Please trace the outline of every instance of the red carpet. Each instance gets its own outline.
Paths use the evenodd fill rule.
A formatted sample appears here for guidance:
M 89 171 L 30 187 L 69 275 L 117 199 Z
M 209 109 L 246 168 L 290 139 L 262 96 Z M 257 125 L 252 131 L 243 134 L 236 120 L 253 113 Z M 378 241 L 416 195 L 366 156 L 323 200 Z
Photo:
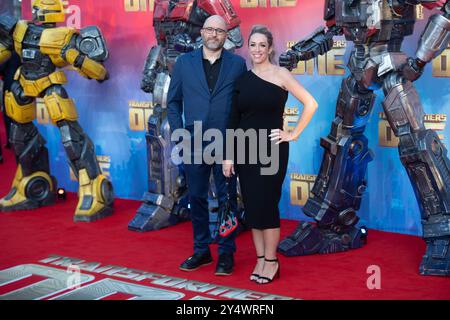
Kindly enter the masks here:
M 81 259 L 87 261 L 124 267 L 217 285 L 248 290 L 248 292 L 261 292 L 300 299 L 450 299 L 450 278 L 436 277 L 426 277 L 418 275 L 418 268 L 425 246 L 421 238 L 417 237 L 369 230 L 369 244 L 361 249 L 342 254 L 290 258 L 280 257 L 282 277 L 271 284 L 261 286 L 249 281 L 248 277 L 256 261 L 250 231 L 243 234 L 237 238 L 238 251 L 235 256 L 236 267 L 232 277 L 214 277 L 215 263 L 190 273 L 178 270 L 178 266 L 192 251 L 192 230 L 189 222 L 154 232 L 140 233 L 127 231 L 127 225 L 141 202 L 118 199 L 115 203 L 115 215 L 93 223 L 73 223 L 72 217 L 76 202 L 76 194 L 68 194 L 68 199 L 51 207 L 30 211 L 0 214 L 0 270 L 23 264 L 35 264 L 53 254 Z M 0 193 L 3 197 L 8 192 L 15 170 L 13 155 L 10 150 L 4 150 L 5 163 L 0 166 Z M 381 289 L 369 290 L 366 284 L 368 277 L 367 268 L 372 265 L 381 267 Z M 37 276 L 12 285 L 0 287 L 0 296 L 18 287 L 42 280 Z M 282 236 L 287 235 L 297 225 L 296 221 L 282 220 Z M 184 290 L 185 298 L 189 299 L 198 295 L 188 290 Z M 109 278 L 132 283 L 139 282 L 111 276 Z M 114 299 L 128 298 L 121 293 L 107 298 Z M 211 249 L 217 262 L 216 246 Z M 200 296 L 211 298 L 224 298 L 210 296 L 204 294 Z M 0 131 L 3 144 L 5 140 L 4 133 Z M 104 277 L 95 275 L 98 280 Z

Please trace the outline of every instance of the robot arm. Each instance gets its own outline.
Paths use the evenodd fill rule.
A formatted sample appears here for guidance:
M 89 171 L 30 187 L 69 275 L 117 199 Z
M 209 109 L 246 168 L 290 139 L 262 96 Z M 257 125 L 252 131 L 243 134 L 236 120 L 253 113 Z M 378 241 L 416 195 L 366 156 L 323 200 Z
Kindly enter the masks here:
M 243 39 L 240 28 L 241 27 L 237 26 L 228 31 L 228 36 L 224 45 L 225 50 L 233 50 L 233 49 L 242 47 L 244 42 Z
M 446 0 L 444 4 L 443 1 L 434 1 L 434 4 L 442 4 L 442 14 L 435 14 L 431 16 L 420 38 L 419 46 L 416 54 L 418 59 L 423 62 L 427 63 L 439 55 L 447 46 L 450 40 L 450 0 Z
M 332 49 L 333 45 L 333 37 L 342 33 L 342 29 L 332 24 L 325 32 L 325 27 L 319 27 L 309 36 L 305 39 L 300 41 L 291 47 L 291 49 L 280 55 L 279 61 L 279 65 L 290 70 L 294 69 L 297 65 L 299 61 L 309 60 L 325 53 Z
M 17 20 L 11 16 L 5 15 L 0 15 L 0 64 L 6 62 L 11 56 L 11 52 L 13 49 L 13 34 Z
M 141 83 L 141 88 L 144 92 L 151 93 L 153 92 L 155 86 L 157 75 L 161 70 L 164 63 L 164 57 L 162 51 L 162 47 L 159 45 L 152 47 L 147 57 L 144 68 L 143 73 L 143 77 Z
M 90 79 L 95 79 L 100 81 L 107 80 L 109 76 L 107 71 L 103 65 L 103 63 L 108 58 L 109 54 L 107 49 L 105 40 L 99 29 L 95 26 L 91 26 L 86 28 L 81 29 L 79 34 L 75 33 L 67 46 L 63 48 L 62 53 L 63 58 L 69 63 L 75 67 L 75 68 L 81 75 Z
M 415 60 L 414 58 L 409 58 L 402 70 L 405 78 L 411 81 L 414 81 L 420 77 L 423 71 L 425 64 L 429 62 L 442 53 L 443 50 L 447 48 L 450 40 L 450 0 L 440 0 L 438 1 L 420 1 L 423 5 L 427 4 L 426 8 L 433 8 L 437 6 L 442 6 L 441 8 L 442 14 L 435 14 L 431 16 L 420 38 Z
M 432 9 L 443 6 L 446 1 L 447 0 L 397 0 L 402 4 L 416 5 L 420 4 L 424 6 L 426 8 L 431 10 Z

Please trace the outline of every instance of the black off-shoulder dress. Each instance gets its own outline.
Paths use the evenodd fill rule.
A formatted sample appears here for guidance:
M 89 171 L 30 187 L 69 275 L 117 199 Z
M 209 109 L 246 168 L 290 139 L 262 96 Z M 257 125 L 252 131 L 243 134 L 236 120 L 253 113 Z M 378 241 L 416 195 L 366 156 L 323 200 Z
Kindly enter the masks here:
M 280 224 L 280 217 L 278 205 L 281 197 L 282 185 L 286 174 L 289 154 L 289 143 L 283 142 L 276 147 L 268 136 L 272 129 L 283 129 L 283 113 L 288 96 L 288 92 L 281 87 L 265 80 L 256 75 L 253 71 L 249 71 L 236 81 L 231 112 L 228 129 L 241 129 L 245 131 L 249 129 L 255 129 L 257 133 L 257 139 L 246 138 L 244 148 L 238 148 L 239 144 L 235 140 L 235 168 L 238 175 L 244 204 L 246 224 L 251 228 L 260 229 L 278 228 Z M 253 149 L 260 150 L 261 143 L 265 143 L 268 152 L 261 152 L 269 157 L 256 156 L 248 153 Z M 238 155 L 242 155 L 245 151 L 245 163 L 238 163 Z M 263 174 L 262 169 L 269 170 Z M 273 160 L 267 164 L 268 158 Z M 271 171 L 275 174 L 265 174 Z M 257 161 L 250 161 L 252 157 Z

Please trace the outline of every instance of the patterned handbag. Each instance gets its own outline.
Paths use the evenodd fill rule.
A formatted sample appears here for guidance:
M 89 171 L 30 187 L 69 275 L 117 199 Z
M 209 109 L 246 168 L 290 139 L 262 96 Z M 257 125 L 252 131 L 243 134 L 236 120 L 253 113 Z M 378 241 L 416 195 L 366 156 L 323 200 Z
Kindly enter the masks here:
M 226 237 L 234 231 L 238 226 L 238 219 L 236 213 L 232 209 L 230 203 L 229 186 L 228 177 L 226 181 L 227 195 L 227 199 L 224 204 L 223 203 L 219 209 L 218 216 L 218 232 L 221 237 Z

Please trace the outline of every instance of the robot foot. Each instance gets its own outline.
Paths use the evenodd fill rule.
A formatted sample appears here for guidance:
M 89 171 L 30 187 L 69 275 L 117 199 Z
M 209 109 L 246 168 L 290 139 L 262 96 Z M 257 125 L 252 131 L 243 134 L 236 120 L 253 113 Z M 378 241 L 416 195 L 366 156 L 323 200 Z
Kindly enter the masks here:
M 170 214 L 168 211 L 161 207 L 153 204 L 143 203 L 137 211 L 135 217 L 129 222 L 128 229 L 132 231 L 136 231 L 140 232 L 158 230 L 173 225 L 170 221 Z
M 165 196 L 161 194 L 157 194 L 146 192 L 143 198 L 144 203 L 140 206 L 135 215 L 128 225 L 128 229 L 132 231 L 143 232 L 157 230 L 174 225 L 181 221 L 189 220 L 189 211 L 186 206 L 174 202 L 174 200 L 170 197 Z
M 86 170 L 82 169 L 79 173 L 79 200 L 74 217 L 74 221 L 79 222 L 92 222 L 105 217 L 112 215 L 113 209 L 113 190 L 112 185 L 106 177 L 100 174 L 95 179 L 91 180 L 88 175 Z
M 56 197 L 55 190 L 56 180 L 45 172 L 38 171 L 26 177 L 23 177 L 21 168 L 19 165 L 10 191 L 4 198 L 0 199 L 0 211 L 5 212 L 34 209 L 42 206 L 46 206 L 55 203 Z
M 447 237 L 431 238 L 426 240 L 427 245 L 425 254 L 423 257 L 419 270 L 420 274 L 423 275 L 450 276 L 450 236 L 445 236 Z
M 365 242 L 365 233 L 364 235 L 358 227 L 351 227 L 347 232 L 337 233 L 329 229 L 322 229 L 306 222 L 301 222 L 293 233 L 281 242 L 278 247 L 278 252 L 286 256 L 301 256 L 313 254 L 324 254 L 341 252 L 362 247 Z

